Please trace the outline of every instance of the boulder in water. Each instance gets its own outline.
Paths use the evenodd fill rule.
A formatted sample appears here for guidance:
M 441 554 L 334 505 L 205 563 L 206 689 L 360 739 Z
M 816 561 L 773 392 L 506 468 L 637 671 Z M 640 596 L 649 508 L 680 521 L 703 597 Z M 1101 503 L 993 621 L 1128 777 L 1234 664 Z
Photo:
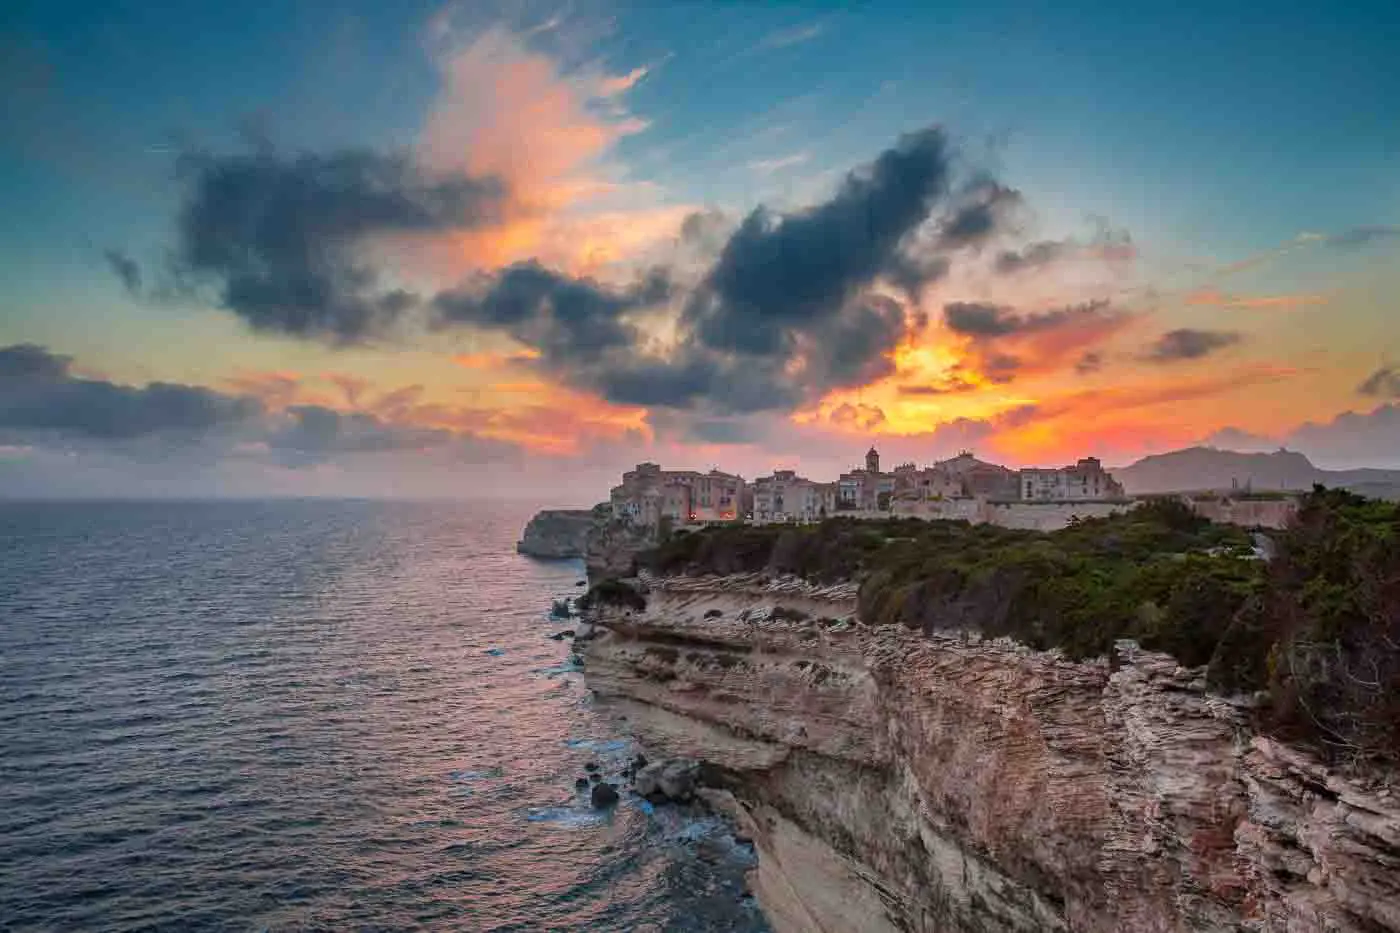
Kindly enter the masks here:
M 590 793 L 590 801 L 593 807 L 601 809 L 614 805 L 619 800 L 619 796 L 614 785 L 605 782 L 594 785 Z

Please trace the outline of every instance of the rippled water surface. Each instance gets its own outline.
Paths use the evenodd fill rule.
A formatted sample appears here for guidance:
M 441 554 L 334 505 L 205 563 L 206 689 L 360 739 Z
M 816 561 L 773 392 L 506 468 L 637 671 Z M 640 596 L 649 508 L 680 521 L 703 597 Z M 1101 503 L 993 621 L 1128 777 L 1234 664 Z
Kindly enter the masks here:
M 0 928 L 8 930 L 758 930 L 763 921 L 740 887 L 748 853 L 714 821 L 692 819 L 627 798 L 607 816 L 591 810 L 573 783 L 590 761 L 615 774 L 634 750 L 591 710 L 581 676 L 568 667 L 569 643 L 546 638 L 562 625 L 547 618 L 551 599 L 580 594 L 577 563 L 540 563 L 512 553 L 529 508 L 500 505 L 284 501 L 280 502 L 0 504 Z

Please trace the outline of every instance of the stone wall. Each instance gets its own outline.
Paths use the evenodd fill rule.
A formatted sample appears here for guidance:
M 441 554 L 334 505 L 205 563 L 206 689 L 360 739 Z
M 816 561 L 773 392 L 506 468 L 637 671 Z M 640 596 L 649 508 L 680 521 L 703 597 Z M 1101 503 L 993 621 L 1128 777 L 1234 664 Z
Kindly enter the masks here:
M 1299 499 L 1291 497 L 1276 499 L 1231 499 L 1227 497 L 1207 499 L 1189 497 L 1188 502 L 1196 513 L 1214 522 L 1250 527 L 1280 529 L 1286 526 L 1298 512 Z
M 1124 512 L 1134 507 L 1136 503 L 1129 501 L 1117 502 L 1103 501 L 1049 502 L 1019 501 L 1015 502 L 988 502 L 986 512 L 986 521 L 1003 527 L 1045 531 L 1054 531 L 1068 526 L 1072 520 L 1103 517 Z

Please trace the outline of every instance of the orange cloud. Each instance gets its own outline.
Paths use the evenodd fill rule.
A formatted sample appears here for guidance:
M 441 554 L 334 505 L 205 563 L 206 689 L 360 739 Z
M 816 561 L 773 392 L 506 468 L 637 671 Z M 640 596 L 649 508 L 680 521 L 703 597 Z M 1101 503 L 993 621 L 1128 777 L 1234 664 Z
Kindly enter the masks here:
M 1176 383 L 1154 383 L 1116 387 L 1095 391 L 1080 391 L 1043 398 L 1034 405 L 1034 416 L 998 435 L 997 443 L 1020 461 L 1057 461 L 1095 452 L 1104 455 L 1152 452 L 1193 442 L 1211 428 L 1241 414 L 1239 406 L 1230 400 L 1234 394 L 1244 389 L 1283 381 L 1301 374 L 1301 370 L 1261 364 L 1232 374 Z
M 483 388 L 459 388 L 456 392 L 472 396 L 468 404 L 450 402 L 420 385 L 408 385 L 384 393 L 359 409 L 373 414 L 387 423 L 409 427 L 444 430 L 515 444 L 538 453 L 569 456 L 594 445 L 650 436 L 645 409 L 612 405 L 603 400 L 542 381 L 496 383 Z
M 492 370 L 520 364 L 539 358 L 540 352 L 533 348 L 525 348 L 521 350 L 508 353 L 504 352 L 490 351 L 456 355 L 451 358 L 453 362 L 465 368 L 475 370 Z
M 562 455 L 574 454 L 592 444 L 651 437 L 645 409 L 614 406 L 600 399 L 540 383 L 528 405 L 488 407 L 435 405 L 421 406 L 410 414 L 410 421 L 421 425 L 469 432 L 481 437 L 513 443 L 535 452 Z
M 611 155 L 617 140 L 645 129 L 647 123 L 629 113 L 619 99 L 649 72 L 641 67 L 623 75 L 607 75 L 591 67 L 566 72 L 549 56 L 528 49 L 519 38 L 499 28 L 486 31 L 440 57 L 443 87 L 429 115 L 418 146 L 419 159 L 431 170 L 499 176 L 508 185 L 512 198 L 502 226 L 456 234 L 438 251 L 440 261 L 457 274 L 472 268 L 492 268 L 530 258 L 575 272 L 626 258 L 634 248 L 662 237 L 674 237 L 687 208 L 657 206 L 649 188 L 620 181 L 627 174 Z
M 599 83 L 599 96 L 610 97 L 628 91 L 650 72 L 648 67 L 638 67 L 625 75 L 603 78 Z

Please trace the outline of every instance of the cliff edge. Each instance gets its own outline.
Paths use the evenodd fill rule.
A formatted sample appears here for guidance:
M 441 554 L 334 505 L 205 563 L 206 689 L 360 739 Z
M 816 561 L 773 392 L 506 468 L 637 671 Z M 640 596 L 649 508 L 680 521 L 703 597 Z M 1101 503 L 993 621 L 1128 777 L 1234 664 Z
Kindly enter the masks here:
M 759 852 L 752 886 L 778 931 L 960 933 L 999 931 L 1400 931 L 1400 800 L 1384 785 L 1331 770 L 1313 756 L 1251 731 L 1247 702 L 1209 693 L 1202 671 L 1123 641 L 1109 659 L 1075 661 L 999 639 L 861 624 L 855 584 L 822 585 L 761 574 L 698 578 L 642 576 L 646 608 L 605 603 L 592 611 L 599 633 L 584 645 L 588 682 L 602 708 L 623 717 L 651 753 L 700 759 L 722 778 L 714 799 L 729 806 Z
M 598 506 L 590 510 L 541 510 L 528 522 L 516 547 L 517 552 L 533 557 L 545 559 L 565 559 L 586 557 L 589 536 L 596 524 L 606 518 L 600 510 L 605 506 Z

